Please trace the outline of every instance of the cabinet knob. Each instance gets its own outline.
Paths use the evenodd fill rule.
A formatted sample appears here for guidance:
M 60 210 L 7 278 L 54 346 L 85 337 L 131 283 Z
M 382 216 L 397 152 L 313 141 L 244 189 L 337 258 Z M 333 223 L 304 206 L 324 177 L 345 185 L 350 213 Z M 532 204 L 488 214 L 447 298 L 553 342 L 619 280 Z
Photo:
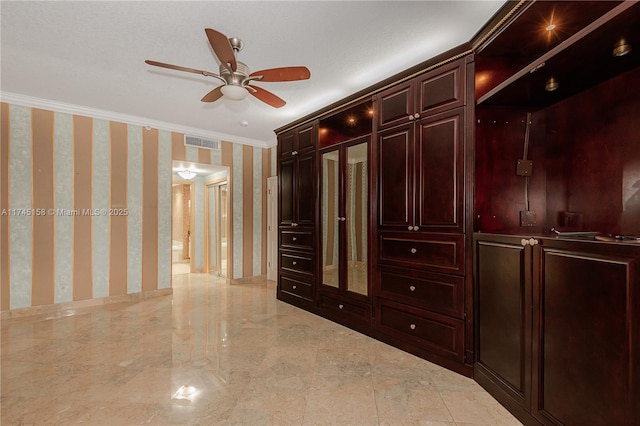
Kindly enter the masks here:
M 297 241 L 297 237 L 292 237 L 292 241 Z
M 408 226 L 408 230 L 412 231 L 414 228 L 413 226 Z
M 296 227 L 299 225 L 296 223 L 292 223 L 291 225 L 292 227 Z
M 411 330 L 415 330 L 416 329 L 416 325 L 412 323 L 412 325 L 411 323 L 409 327 Z
M 298 152 L 294 150 L 293 152 L 292 150 L 292 155 L 297 155 L 298 153 Z
M 408 118 L 410 121 L 414 120 L 414 119 L 413 115 L 410 114 Z
M 419 230 L 419 227 L 418 226 L 414 226 L 414 229 L 412 230 L 417 231 Z
M 522 239 L 521 241 L 521 245 L 524 246 L 530 245 L 529 244 L 529 240 L 525 239 Z
M 411 292 L 415 291 L 416 287 L 413 285 L 412 284 L 409 288 Z
M 291 287 L 295 290 L 297 287 L 298 286 L 294 285 Z
M 414 116 L 415 119 L 417 119 L 421 116 L 420 115 L 419 113 L 415 113 Z
M 297 261 L 293 261 L 292 263 L 294 266 L 297 265 Z
M 344 305 L 343 304 L 339 304 L 338 306 L 340 310 L 341 308 L 341 311 L 344 307 Z
M 410 250 L 412 254 L 413 254 L 417 253 L 417 249 L 415 248 L 411 248 L 411 250 Z
M 536 245 L 540 242 L 539 241 L 533 238 L 529 239 L 529 244 L 532 246 Z

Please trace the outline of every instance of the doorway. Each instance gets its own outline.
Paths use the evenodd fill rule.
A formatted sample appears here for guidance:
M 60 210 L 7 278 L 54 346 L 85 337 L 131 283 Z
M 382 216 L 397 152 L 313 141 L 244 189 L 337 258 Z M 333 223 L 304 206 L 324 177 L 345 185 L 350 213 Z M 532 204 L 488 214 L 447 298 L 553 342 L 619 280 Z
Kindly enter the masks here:
M 228 184 L 226 180 L 216 181 L 212 182 L 205 185 L 205 233 L 206 237 L 205 252 L 205 271 L 221 277 L 228 277 L 228 271 L 229 207 L 229 201 Z
M 192 272 L 193 256 L 193 249 L 192 226 L 194 222 L 193 217 L 193 183 L 174 183 L 172 186 L 172 274 L 186 274 Z

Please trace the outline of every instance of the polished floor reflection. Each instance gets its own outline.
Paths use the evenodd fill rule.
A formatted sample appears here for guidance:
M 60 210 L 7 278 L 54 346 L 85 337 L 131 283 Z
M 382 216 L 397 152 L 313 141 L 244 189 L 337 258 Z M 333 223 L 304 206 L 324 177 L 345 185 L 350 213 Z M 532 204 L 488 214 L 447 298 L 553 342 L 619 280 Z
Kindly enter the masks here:
M 261 279 L 230 281 L 204 274 L 173 276 L 174 294 L 150 299 L 2 321 L 1 425 L 79 424 L 98 425 L 167 425 L 172 424 L 305 425 L 324 424 L 347 425 L 520 425 L 511 415 L 473 381 L 275 299 L 275 284 Z

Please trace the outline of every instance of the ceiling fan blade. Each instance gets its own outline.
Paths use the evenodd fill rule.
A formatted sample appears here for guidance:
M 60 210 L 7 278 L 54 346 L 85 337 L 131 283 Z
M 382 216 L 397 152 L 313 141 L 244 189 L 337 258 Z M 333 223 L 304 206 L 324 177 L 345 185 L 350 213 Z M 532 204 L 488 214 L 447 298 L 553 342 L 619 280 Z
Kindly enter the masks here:
M 154 66 L 166 68 L 180 71 L 193 73 L 218 78 L 222 78 L 214 73 L 207 71 L 191 68 L 180 66 L 159 62 L 151 60 L 145 60 L 145 63 Z
M 308 68 L 301 66 L 294 67 L 285 67 L 262 70 L 251 73 L 249 77 L 256 77 L 263 76 L 257 80 L 264 82 L 273 82 L 292 81 L 308 79 L 310 78 L 310 72 Z
M 214 89 L 205 95 L 201 100 L 203 102 L 213 102 L 217 100 L 223 96 L 221 89 L 224 86 L 218 86 L 218 87 Z
M 228 38 L 223 34 L 210 28 L 206 28 L 205 31 L 209 41 L 216 55 L 223 65 L 230 67 L 232 71 L 236 71 L 237 69 L 235 54 Z
M 285 105 L 286 103 L 285 101 L 274 94 L 257 86 L 250 86 L 249 93 L 258 99 L 266 103 L 275 108 L 279 108 Z

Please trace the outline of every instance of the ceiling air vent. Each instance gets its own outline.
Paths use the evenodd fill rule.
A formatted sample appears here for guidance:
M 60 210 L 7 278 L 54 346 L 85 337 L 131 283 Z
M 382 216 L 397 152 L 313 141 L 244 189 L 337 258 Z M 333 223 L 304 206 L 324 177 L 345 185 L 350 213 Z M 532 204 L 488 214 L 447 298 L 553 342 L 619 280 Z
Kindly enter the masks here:
M 185 136 L 185 145 L 199 148 L 203 148 L 213 150 L 220 150 L 220 141 L 216 140 L 211 140 L 199 138 L 191 136 Z

